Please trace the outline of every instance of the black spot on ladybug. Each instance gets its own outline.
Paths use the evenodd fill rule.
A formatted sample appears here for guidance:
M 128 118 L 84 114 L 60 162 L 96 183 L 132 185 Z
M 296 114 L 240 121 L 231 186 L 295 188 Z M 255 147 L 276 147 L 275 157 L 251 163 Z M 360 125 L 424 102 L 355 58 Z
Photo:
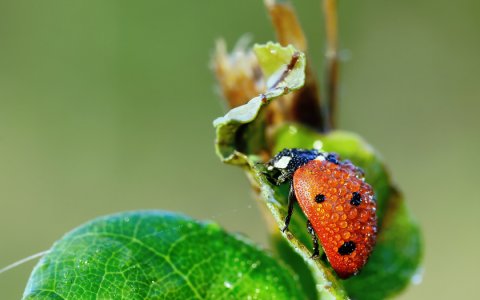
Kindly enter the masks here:
M 338 253 L 343 256 L 344 255 L 350 255 L 356 248 L 356 244 L 352 241 L 347 241 L 349 242 L 345 242 L 342 246 L 338 248 Z
M 353 192 L 352 195 L 352 199 L 351 197 L 350 203 L 351 205 L 358 206 L 360 205 L 362 201 L 361 196 L 361 194 L 357 192 Z
M 328 154 L 326 158 L 326 160 L 335 164 L 339 164 L 339 162 L 336 155 L 334 154 Z
M 315 198 L 315 202 L 317 203 L 321 203 L 325 201 L 325 196 L 322 194 L 318 194 Z

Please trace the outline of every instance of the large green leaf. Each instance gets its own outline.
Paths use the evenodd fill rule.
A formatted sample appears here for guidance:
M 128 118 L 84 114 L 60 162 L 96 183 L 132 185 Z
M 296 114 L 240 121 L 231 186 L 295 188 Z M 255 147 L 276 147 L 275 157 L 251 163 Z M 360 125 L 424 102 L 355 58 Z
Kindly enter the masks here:
M 28 282 L 23 299 L 306 299 L 299 287 L 297 279 L 290 270 L 278 264 L 275 260 L 241 237 L 229 235 L 213 223 L 201 223 L 180 215 L 163 212 L 145 211 L 118 214 L 97 219 L 74 230 L 55 243 L 51 250 L 36 266 Z

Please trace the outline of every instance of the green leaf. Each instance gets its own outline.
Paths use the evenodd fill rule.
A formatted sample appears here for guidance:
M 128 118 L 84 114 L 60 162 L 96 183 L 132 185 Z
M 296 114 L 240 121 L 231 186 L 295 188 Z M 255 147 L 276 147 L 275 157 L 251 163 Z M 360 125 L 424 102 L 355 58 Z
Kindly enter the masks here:
M 241 237 L 229 235 L 213 223 L 201 223 L 180 215 L 163 212 L 145 211 L 118 214 L 97 219 L 74 230 L 55 243 L 51 250 L 37 265 L 31 275 L 24 293 L 24 299 L 249 299 L 307 299 L 300 291 L 297 279 L 290 270 L 278 264 L 275 260 Z
M 349 296 L 358 299 L 384 299 L 392 296 L 404 289 L 418 272 L 422 256 L 422 242 L 419 228 L 408 212 L 402 197 L 392 186 L 389 176 L 382 160 L 372 147 L 367 144 L 362 138 L 355 134 L 343 131 L 334 131 L 324 135 L 318 133 L 301 126 L 287 125 L 277 131 L 274 153 L 286 148 L 320 148 L 324 151 L 339 153 L 342 159 L 349 159 L 365 171 L 366 181 L 372 185 L 377 198 L 377 214 L 379 221 L 379 232 L 375 248 L 368 262 L 358 275 L 343 282 Z M 300 235 L 306 239 L 305 233 L 295 231 L 295 235 Z M 284 196 L 278 198 L 285 199 L 286 190 Z
M 297 51 L 291 46 L 283 47 L 277 44 L 270 43 L 264 46 L 255 46 L 255 52 L 270 88 L 265 94 L 254 98 L 244 105 L 230 110 L 225 116 L 213 121 L 217 130 L 216 143 L 217 153 L 223 162 L 241 166 L 246 170 L 254 188 L 258 193 L 260 201 L 267 207 L 274 219 L 275 231 L 280 232 L 286 213 L 285 197 L 286 189 L 282 187 L 275 187 L 270 185 L 262 173 L 263 169 L 260 158 L 261 150 L 267 147 L 265 137 L 259 138 L 255 137 L 264 133 L 262 110 L 269 101 L 302 87 L 305 80 L 305 55 Z M 306 232 L 304 224 L 301 231 L 297 229 L 301 215 L 299 214 L 292 220 L 290 232 L 281 233 L 288 242 L 291 250 L 300 255 L 311 272 L 310 277 L 301 272 L 297 272 L 302 278 L 302 282 L 311 282 L 313 276 L 316 295 L 311 295 L 311 284 L 304 284 L 303 289 L 310 293 L 310 298 L 325 299 L 343 299 L 347 297 L 342 285 L 328 266 L 323 261 L 310 259 L 311 252 L 307 246 L 309 240 L 302 236 L 290 233 L 293 232 Z

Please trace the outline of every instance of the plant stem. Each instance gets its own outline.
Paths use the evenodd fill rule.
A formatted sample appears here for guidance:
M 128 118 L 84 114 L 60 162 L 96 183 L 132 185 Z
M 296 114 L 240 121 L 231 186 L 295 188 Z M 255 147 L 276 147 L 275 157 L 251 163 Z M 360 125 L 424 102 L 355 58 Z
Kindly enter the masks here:
M 327 129 L 334 129 L 336 126 L 336 118 L 338 102 L 338 80 L 339 76 L 338 55 L 338 30 L 337 7 L 337 0 L 323 0 L 323 8 L 325 21 L 326 37 L 326 56 L 327 62 L 326 73 L 326 95 L 328 108 L 327 111 Z

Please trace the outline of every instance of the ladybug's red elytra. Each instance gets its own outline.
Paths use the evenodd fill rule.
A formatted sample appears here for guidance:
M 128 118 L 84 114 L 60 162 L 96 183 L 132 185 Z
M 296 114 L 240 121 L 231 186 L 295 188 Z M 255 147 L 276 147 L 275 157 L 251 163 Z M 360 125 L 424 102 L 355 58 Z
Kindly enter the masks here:
M 267 172 L 267 178 L 273 183 L 277 185 L 290 181 L 290 190 L 288 202 L 288 211 L 285 221 L 284 231 L 288 228 L 294 205 L 297 201 L 308 220 L 307 228 L 313 240 L 314 248 L 312 259 L 319 256 L 319 239 L 326 256 L 331 265 L 340 278 L 345 279 L 358 273 L 367 261 L 375 245 L 377 229 L 376 204 L 374 193 L 372 187 L 364 181 L 364 172 L 349 161 L 340 161 L 337 154 L 320 152 L 316 150 L 286 149 L 279 153 L 266 164 Z

